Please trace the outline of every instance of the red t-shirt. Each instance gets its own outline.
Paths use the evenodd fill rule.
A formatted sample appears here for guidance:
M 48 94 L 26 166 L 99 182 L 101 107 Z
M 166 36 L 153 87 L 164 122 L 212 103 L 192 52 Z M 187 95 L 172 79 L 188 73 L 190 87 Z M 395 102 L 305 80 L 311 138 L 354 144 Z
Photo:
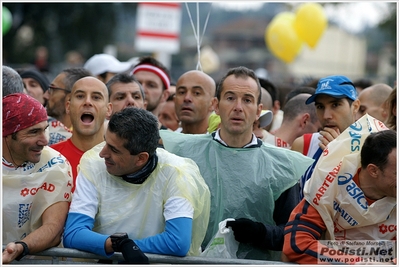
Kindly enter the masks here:
M 71 191 L 74 192 L 75 188 L 76 179 L 78 171 L 77 167 L 84 152 L 76 147 L 72 142 L 70 139 L 68 139 L 52 145 L 50 147 L 58 151 L 70 162 L 72 170 L 73 182 L 73 186 Z

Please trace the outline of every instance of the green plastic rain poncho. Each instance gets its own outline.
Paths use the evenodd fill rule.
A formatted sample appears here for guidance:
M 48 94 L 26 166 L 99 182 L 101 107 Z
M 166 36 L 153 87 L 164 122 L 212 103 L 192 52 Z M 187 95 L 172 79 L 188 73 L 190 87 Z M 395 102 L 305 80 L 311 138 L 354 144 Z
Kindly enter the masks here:
M 274 203 L 283 192 L 294 185 L 309 166 L 313 163 L 313 159 L 304 156 L 297 152 L 264 144 L 256 148 L 232 148 L 226 147 L 213 139 L 212 135 L 208 134 L 193 135 L 174 132 L 166 130 L 159 130 L 165 149 L 177 155 L 193 159 L 197 164 L 211 192 L 211 206 L 210 219 L 206 235 L 203 244 L 204 248 L 218 230 L 218 223 L 228 218 L 239 218 L 243 217 L 270 225 L 275 225 L 273 219 Z M 240 244 L 237 258 L 247 258 L 267 260 L 280 260 L 280 253 L 269 251 L 253 251 L 257 249 L 249 245 Z

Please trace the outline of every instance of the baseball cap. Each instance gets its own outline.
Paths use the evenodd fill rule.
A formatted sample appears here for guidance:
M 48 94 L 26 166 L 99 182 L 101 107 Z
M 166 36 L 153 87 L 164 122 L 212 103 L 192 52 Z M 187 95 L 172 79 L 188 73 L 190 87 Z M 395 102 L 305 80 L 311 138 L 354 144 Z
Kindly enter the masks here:
M 267 126 L 271 123 L 273 118 L 273 114 L 272 111 L 268 110 L 262 110 L 259 119 L 259 127 L 262 128 L 266 127 Z
M 357 92 L 355 87 L 350 79 L 345 76 L 336 75 L 338 76 L 330 76 L 320 79 L 317 86 L 315 93 L 310 97 L 306 100 L 306 104 L 309 104 L 315 101 L 316 96 L 320 94 L 326 94 L 336 98 L 342 98 L 347 97 L 352 100 L 357 100 Z
M 132 66 L 134 62 L 121 62 L 113 56 L 108 54 L 95 54 L 95 55 L 88 59 L 84 65 L 83 67 L 91 72 L 94 76 L 107 72 L 116 73 L 120 73 L 126 71 Z

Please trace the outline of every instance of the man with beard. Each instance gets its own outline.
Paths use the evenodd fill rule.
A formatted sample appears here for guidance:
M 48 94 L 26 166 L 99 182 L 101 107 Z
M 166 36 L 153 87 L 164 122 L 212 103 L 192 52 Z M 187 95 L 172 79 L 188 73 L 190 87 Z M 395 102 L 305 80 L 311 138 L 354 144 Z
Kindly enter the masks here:
M 75 189 L 75 182 L 78 171 L 78 166 L 80 159 L 85 152 L 103 141 L 104 141 L 104 123 L 106 116 L 111 113 L 111 106 L 108 100 L 108 91 L 106 85 L 101 81 L 94 77 L 84 77 L 75 82 L 75 83 L 70 94 L 70 98 L 66 103 L 66 112 L 70 117 L 73 128 L 73 133 L 71 137 L 66 140 L 53 145 L 51 147 L 58 151 L 66 157 L 71 164 L 74 181 L 72 191 L 73 193 Z

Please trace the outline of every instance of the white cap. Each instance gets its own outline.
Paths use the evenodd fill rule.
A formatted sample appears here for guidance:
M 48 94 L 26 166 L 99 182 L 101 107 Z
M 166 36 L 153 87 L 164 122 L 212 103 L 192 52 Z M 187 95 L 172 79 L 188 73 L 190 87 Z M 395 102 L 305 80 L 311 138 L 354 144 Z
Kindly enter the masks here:
M 272 111 L 268 110 L 262 110 L 259 119 L 260 124 L 259 125 L 260 128 L 263 128 L 267 126 L 271 123 L 273 119 L 273 115 Z
M 129 70 L 129 68 L 134 64 L 131 62 L 121 62 L 113 56 L 108 54 L 96 54 L 87 60 L 83 67 L 91 72 L 94 76 L 107 72 L 116 73 L 120 73 Z

